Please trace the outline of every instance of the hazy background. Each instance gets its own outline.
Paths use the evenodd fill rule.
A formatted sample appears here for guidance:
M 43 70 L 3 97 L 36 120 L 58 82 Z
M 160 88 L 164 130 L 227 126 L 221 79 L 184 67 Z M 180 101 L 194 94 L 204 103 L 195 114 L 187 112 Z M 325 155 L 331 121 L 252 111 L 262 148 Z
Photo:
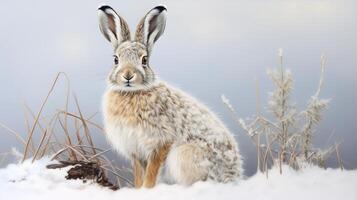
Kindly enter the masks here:
M 168 9 L 168 19 L 165 35 L 157 42 L 152 55 L 151 66 L 161 78 L 186 91 L 204 102 L 216 112 L 236 135 L 245 159 L 245 168 L 249 176 L 256 170 L 255 149 L 244 132 L 236 126 L 229 113 L 221 102 L 220 95 L 224 94 L 229 98 L 241 117 L 247 117 L 255 114 L 255 79 L 259 80 L 264 103 L 273 86 L 266 74 L 266 69 L 277 65 L 277 48 L 284 48 L 285 66 L 291 69 L 295 78 L 294 97 L 297 108 L 303 108 L 308 98 L 315 92 L 320 73 L 319 62 L 321 54 L 325 53 L 327 57 L 326 77 L 322 97 L 330 98 L 332 101 L 316 134 L 316 144 L 320 147 L 327 147 L 337 141 L 342 141 L 341 151 L 345 166 L 349 168 L 357 168 L 357 138 L 356 107 L 357 39 L 357 2 L 340 0 L 330 1 L 308 0 L 284 1 L 236 1 L 201 0 L 159 1 L 155 2 L 131 0 L 125 1 L 91 1 L 87 0 L 39 1 L 0 0 L 0 122 L 22 133 L 25 131 L 23 106 L 24 102 L 37 112 L 57 72 L 64 71 L 69 75 L 72 89 L 78 97 L 84 113 L 89 115 L 94 113 L 100 109 L 101 97 L 105 87 L 105 78 L 112 65 L 112 47 L 103 37 L 98 28 L 96 8 L 105 2 L 115 8 L 127 21 L 133 31 L 140 18 L 150 9 L 158 4 L 165 4 Z M 0 152 L 5 152 L 14 146 L 22 150 L 20 143 L 10 134 L 0 128 Z M 46 109 L 48 112 L 63 106 L 64 98 L 64 84 L 60 84 Z M 96 135 L 96 142 L 103 146 L 107 145 L 102 135 Z M 101 122 L 101 115 L 94 120 Z

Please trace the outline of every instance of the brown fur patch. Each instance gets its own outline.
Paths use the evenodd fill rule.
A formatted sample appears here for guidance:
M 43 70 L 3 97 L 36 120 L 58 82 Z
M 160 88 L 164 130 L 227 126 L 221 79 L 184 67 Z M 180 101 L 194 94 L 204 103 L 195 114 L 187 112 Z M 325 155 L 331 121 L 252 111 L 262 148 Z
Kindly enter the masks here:
M 139 188 L 143 185 L 143 181 L 144 169 L 139 160 L 135 157 L 134 156 L 132 162 L 133 168 L 134 182 L 135 188 Z
M 135 36 L 135 41 L 139 42 L 143 44 L 144 44 L 144 35 L 143 30 L 145 17 L 143 18 L 142 18 L 137 26 Z
M 151 188 L 155 186 L 157 178 L 158 173 L 161 166 L 165 160 L 170 149 L 171 145 L 172 144 L 166 144 L 159 148 L 157 152 L 154 152 L 148 161 L 147 168 L 146 166 L 146 171 L 143 185 L 145 186 L 143 187 Z
M 118 38 L 117 34 L 118 34 L 116 31 L 116 27 L 114 17 L 112 14 L 107 14 L 108 18 L 108 23 L 110 31 L 113 33 L 116 38 L 117 40 Z
M 150 125 L 154 127 L 159 123 L 158 118 L 152 117 L 154 116 L 158 117 L 160 114 L 164 113 L 165 108 L 165 104 L 163 103 L 161 98 L 156 95 L 156 87 L 152 89 L 152 91 L 125 92 L 119 92 L 111 91 L 107 94 L 106 103 L 106 111 L 108 116 L 108 120 L 113 121 L 121 120 L 125 120 L 126 125 L 134 126 L 141 126 L 146 127 L 146 125 Z
M 121 31 L 122 41 L 119 42 L 123 42 L 129 40 L 130 40 L 130 34 L 129 27 L 125 20 L 123 18 L 119 17 L 121 25 Z

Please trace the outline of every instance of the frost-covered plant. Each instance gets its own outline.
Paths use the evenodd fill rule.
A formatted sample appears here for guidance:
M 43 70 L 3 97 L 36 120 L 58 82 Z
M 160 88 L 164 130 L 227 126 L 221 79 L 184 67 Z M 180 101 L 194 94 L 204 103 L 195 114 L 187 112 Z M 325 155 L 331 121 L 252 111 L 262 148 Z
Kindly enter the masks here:
M 250 120 L 245 120 L 239 117 L 235 110 L 226 97 L 222 94 L 222 101 L 233 114 L 238 124 L 250 137 L 257 147 L 258 161 L 258 170 L 266 172 L 270 166 L 275 164 L 279 165 L 281 170 L 282 163 L 297 169 L 301 168 L 304 164 L 315 164 L 319 166 L 325 166 L 326 157 L 334 151 L 334 148 L 330 148 L 324 151 L 313 148 L 312 142 L 316 126 L 318 125 L 322 118 L 322 114 L 328 104 L 328 100 L 320 98 L 320 92 L 322 88 L 324 79 L 323 77 L 326 60 L 325 56 L 321 56 L 321 74 L 319 84 L 316 93 L 310 99 L 305 110 L 298 112 L 295 107 L 290 97 L 293 89 L 293 80 L 292 73 L 283 67 L 283 53 L 280 48 L 278 56 L 279 60 L 279 69 L 269 70 L 267 72 L 275 87 L 274 91 L 270 93 L 268 105 L 268 111 L 273 114 L 273 119 L 263 116 L 260 112 Z

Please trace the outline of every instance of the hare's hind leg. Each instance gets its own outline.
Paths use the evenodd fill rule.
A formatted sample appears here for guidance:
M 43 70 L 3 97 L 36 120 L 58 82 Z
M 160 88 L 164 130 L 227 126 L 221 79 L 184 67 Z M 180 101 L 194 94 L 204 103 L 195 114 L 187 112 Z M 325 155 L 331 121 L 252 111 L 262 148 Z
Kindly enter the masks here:
M 172 147 L 168 155 L 166 162 L 167 168 L 167 172 L 171 179 L 176 183 L 183 185 L 190 185 L 197 181 L 205 180 L 207 176 L 207 166 L 203 165 L 204 159 L 204 151 L 199 147 L 192 144 L 183 144 L 178 146 Z

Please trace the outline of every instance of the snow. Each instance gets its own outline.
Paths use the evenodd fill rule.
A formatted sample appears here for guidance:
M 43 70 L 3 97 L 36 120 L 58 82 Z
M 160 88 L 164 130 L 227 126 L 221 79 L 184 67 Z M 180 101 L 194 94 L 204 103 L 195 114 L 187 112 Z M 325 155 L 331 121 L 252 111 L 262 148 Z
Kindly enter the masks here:
M 33 199 L 40 200 L 44 199 L 49 200 L 62 199 L 83 199 L 87 200 L 96 199 L 116 200 L 121 199 L 140 200 L 153 199 L 157 200 L 180 199 L 202 199 L 206 200 L 245 199 L 253 200 L 256 199 L 273 200 L 286 199 L 293 200 L 312 199 L 333 200 L 342 198 L 345 200 L 357 200 L 357 170 L 343 171 L 336 169 L 329 169 L 325 170 L 315 167 L 309 167 L 301 171 L 297 172 L 284 167 L 282 176 L 276 167 L 270 171 L 268 180 L 264 174 L 257 174 L 250 178 L 229 184 L 220 184 L 209 182 L 200 182 L 188 187 L 160 184 L 153 189 L 133 189 L 127 188 L 114 191 L 101 187 L 89 182 L 85 183 L 79 180 L 67 180 L 64 178 L 66 174 L 66 169 L 46 169 L 46 165 L 51 162 L 46 158 L 33 163 L 29 159 L 22 164 L 10 164 L 6 168 L 0 169 L 0 200 L 24 199 L 29 200 Z

